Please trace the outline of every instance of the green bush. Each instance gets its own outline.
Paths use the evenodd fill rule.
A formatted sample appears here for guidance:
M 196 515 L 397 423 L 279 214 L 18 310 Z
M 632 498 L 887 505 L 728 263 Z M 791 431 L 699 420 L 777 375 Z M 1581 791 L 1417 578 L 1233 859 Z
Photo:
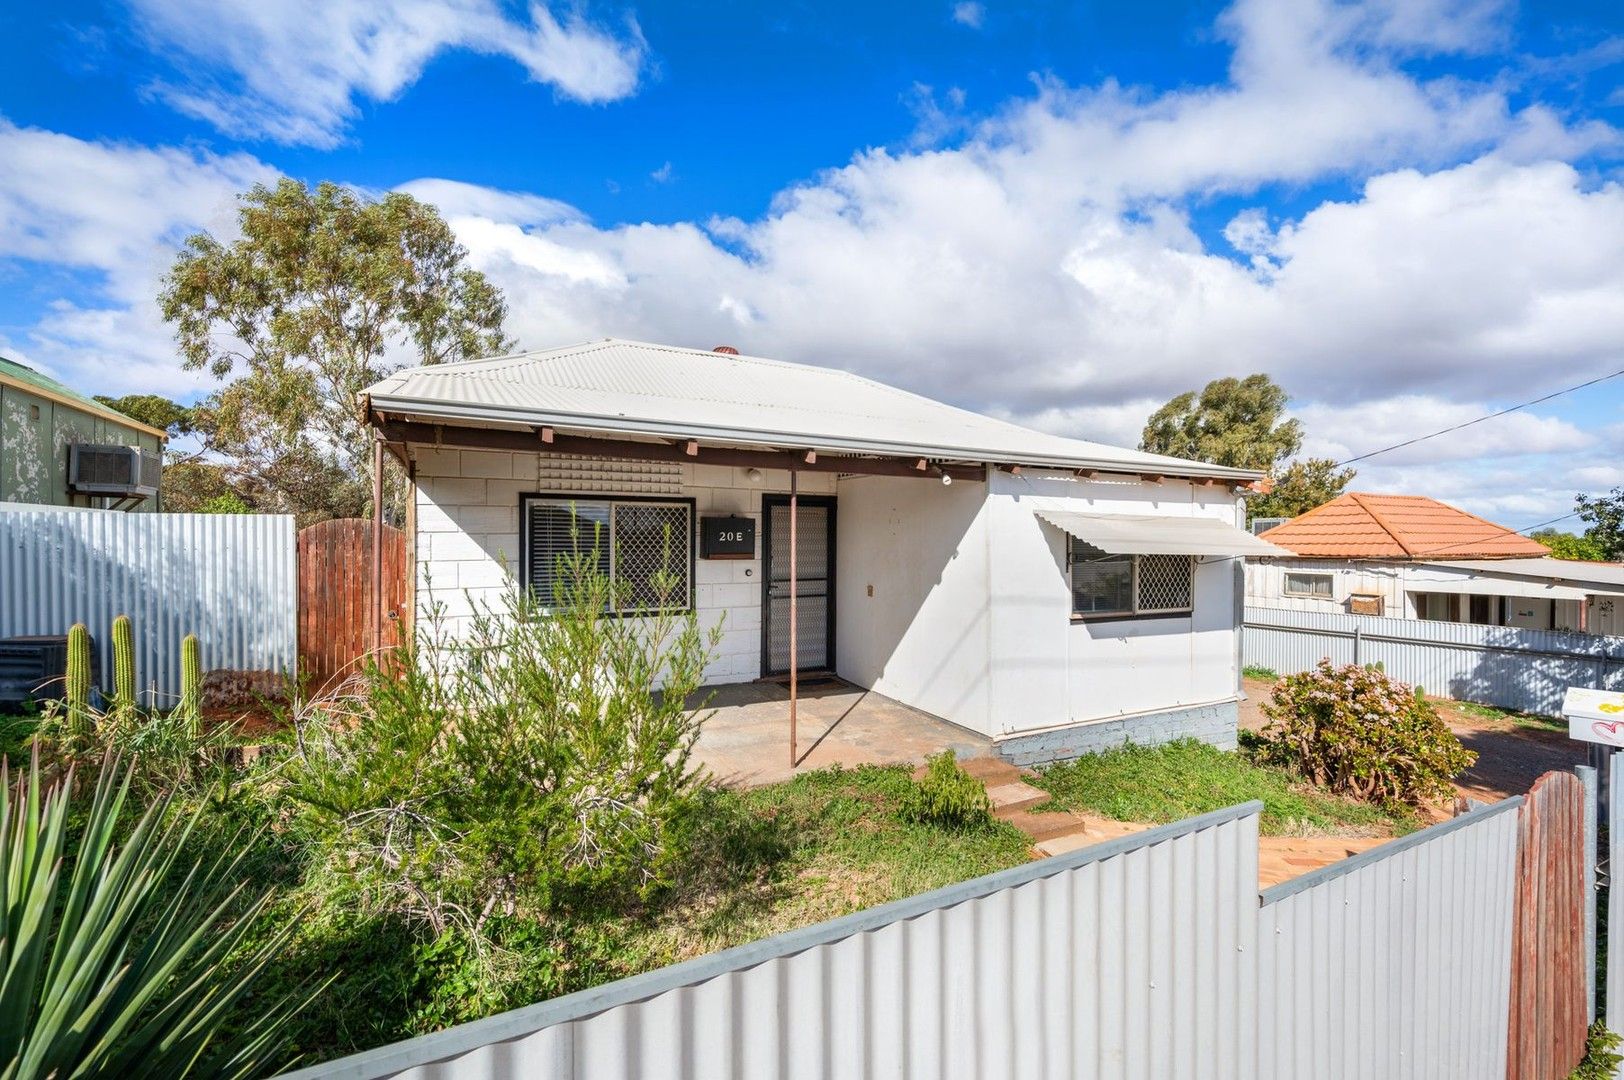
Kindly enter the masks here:
M 1317 784 L 1368 801 L 1416 803 L 1427 798 L 1445 798 L 1453 795 L 1451 780 L 1475 761 L 1476 755 L 1463 747 L 1425 697 L 1375 667 L 1354 665 L 1334 667 L 1324 658 L 1313 670 L 1281 678 L 1262 710 L 1270 721 L 1261 733 L 1260 752 L 1267 761 L 1292 767 Z
M 1569 1080 L 1614 1080 L 1619 1064 L 1624 1064 L 1624 1056 L 1617 1052 L 1624 1040 L 1605 1026 L 1605 1021 L 1597 1020 L 1588 1028 L 1587 1037 L 1586 1056 L 1570 1075 Z
M 636 619 L 607 617 L 616 589 L 588 556 L 565 558 L 555 607 L 544 612 L 527 593 L 511 592 L 498 610 L 480 609 L 454 637 L 440 620 L 430 619 L 405 655 L 373 665 L 349 693 L 296 710 L 297 744 L 283 767 L 289 793 L 306 808 L 307 825 L 336 895 L 359 912 L 396 914 L 426 927 L 438 962 L 496 970 L 502 958 L 498 922 L 517 913 L 540 916 L 574 905 L 612 910 L 647 901 L 674 881 L 691 830 L 687 825 L 704 784 L 690 760 L 703 716 L 686 707 L 719 640 L 719 629 L 704 633 L 693 614 L 658 602 L 659 613 Z
M 985 826 L 991 821 L 991 804 L 984 785 L 959 767 L 952 749 L 928 758 L 925 772 L 904 795 L 900 811 L 905 820 L 955 829 L 967 829 Z

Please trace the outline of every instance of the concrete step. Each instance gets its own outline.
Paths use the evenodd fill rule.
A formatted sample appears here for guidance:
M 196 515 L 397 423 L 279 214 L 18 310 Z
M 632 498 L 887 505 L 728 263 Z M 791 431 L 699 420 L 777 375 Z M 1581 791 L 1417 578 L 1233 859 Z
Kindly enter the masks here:
M 994 816 L 1006 819 L 1011 815 L 1026 810 L 1048 801 L 1050 797 L 1048 793 L 1020 780 L 1010 782 L 987 785 L 987 794 L 992 804 Z
M 1035 813 L 1029 810 L 1019 810 L 1006 815 L 1000 815 L 1001 819 L 1014 826 L 1033 840 L 1034 844 L 1054 837 L 1068 835 L 1083 827 L 1083 818 L 1068 812 Z
M 989 787 L 1021 781 L 1030 774 L 994 756 L 986 755 L 959 760 L 959 765 L 968 774 L 980 780 Z M 916 771 L 916 776 L 923 774 L 923 767 Z
M 1053 856 L 1077 850 L 1151 828 L 1150 824 L 1119 822 L 1096 818 L 1089 818 L 1070 831 L 1040 839 L 1034 843 L 1034 849 L 1042 856 Z

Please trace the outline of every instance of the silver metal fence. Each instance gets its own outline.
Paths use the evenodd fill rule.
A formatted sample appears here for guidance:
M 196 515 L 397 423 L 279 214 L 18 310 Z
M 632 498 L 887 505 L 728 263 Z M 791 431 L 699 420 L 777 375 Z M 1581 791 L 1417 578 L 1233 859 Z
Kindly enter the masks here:
M 1270 668 L 1282 674 L 1306 671 L 1326 656 L 1336 663 L 1380 663 L 1389 674 L 1435 695 L 1552 715 L 1559 713 L 1564 690 L 1571 685 L 1624 690 L 1624 637 L 1257 607 L 1248 605 L 1244 613 L 1243 663 Z
M 75 622 L 85 622 L 98 644 L 104 687 L 111 679 L 110 623 L 116 614 L 129 614 L 136 634 L 137 685 L 163 703 L 178 694 L 180 642 L 187 633 L 198 634 L 203 669 L 292 671 L 296 662 L 297 604 L 296 542 L 293 518 L 285 515 L 129 514 L 106 511 L 22 507 L 14 504 L 0 508 L 0 636 L 64 633 Z
M 1311 1076 L 1325 1080 L 1504 1077 L 1506 1069 L 1520 798 L 1507 800 L 1310 873 L 1264 892 L 1259 913 L 1259 1016 L 1257 1077 L 1286 1079 Z
M 1259 896 L 1256 883 L 1258 802 L 1230 808 L 494 1017 L 299 1071 L 296 1080 L 475 1080 L 518 1076 L 564 1080 L 675 1080 L 824 1077 L 1186 1077 L 1471 1078 L 1505 1075 L 1518 799 L 1511 799 L 1367 852 Z

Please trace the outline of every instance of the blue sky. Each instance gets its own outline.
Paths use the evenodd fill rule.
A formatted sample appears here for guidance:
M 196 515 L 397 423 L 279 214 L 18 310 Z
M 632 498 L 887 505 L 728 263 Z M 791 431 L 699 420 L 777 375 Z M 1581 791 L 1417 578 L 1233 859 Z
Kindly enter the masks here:
M 402 187 L 439 204 L 474 258 L 509 293 L 516 336 L 537 347 L 612 333 L 849 367 L 929 394 L 1079 437 L 1129 443 L 1155 403 L 1215 375 L 1267 370 L 1287 385 L 1315 452 L 1344 457 L 1624 366 L 1624 18 L 1616 3 L 1505 4 L 1491 0 L 1241 0 L 1236 4 L 515 5 L 493 0 L 221 4 L 195 0 L 12 6 L 0 13 L 0 350 L 96 391 L 158 390 L 189 398 L 210 386 L 178 366 L 150 296 L 179 239 L 199 227 L 229 235 L 233 193 L 278 173 L 378 190 Z M 1572 493 L 1624 483 L 1624 379 L 1364 466 L 1360 488 L 1432 493 L 1519 527 L 1568 510 Z

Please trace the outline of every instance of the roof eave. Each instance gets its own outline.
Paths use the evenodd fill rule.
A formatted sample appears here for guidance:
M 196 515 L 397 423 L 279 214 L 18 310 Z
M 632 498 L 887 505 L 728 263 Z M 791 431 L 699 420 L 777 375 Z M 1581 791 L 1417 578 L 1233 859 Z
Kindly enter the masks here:
M 1210 479 L 1244 484 L 1264 477 L 1264 472 L 1195 463 L 1131 462 L 1118 459 L 1032 454 L 1014 455 L 991 449 L 810 435 L 789 432 L 670 423 L 631 418 L 572 413 L 560 413 L 429 400 L 385 394 L 374 388 L 368 394 L 369 415 L 375 424 L 378 413 L 403 414 L 446 420 L 481 421 L 563 427 L 607 435 L 639 435 L 644 437 L 706 439 L 787 449 L 810 449 L 835 453 L 925 457 L 939 459 L 1129 474 L 1153 474 L 1184 479 Z

